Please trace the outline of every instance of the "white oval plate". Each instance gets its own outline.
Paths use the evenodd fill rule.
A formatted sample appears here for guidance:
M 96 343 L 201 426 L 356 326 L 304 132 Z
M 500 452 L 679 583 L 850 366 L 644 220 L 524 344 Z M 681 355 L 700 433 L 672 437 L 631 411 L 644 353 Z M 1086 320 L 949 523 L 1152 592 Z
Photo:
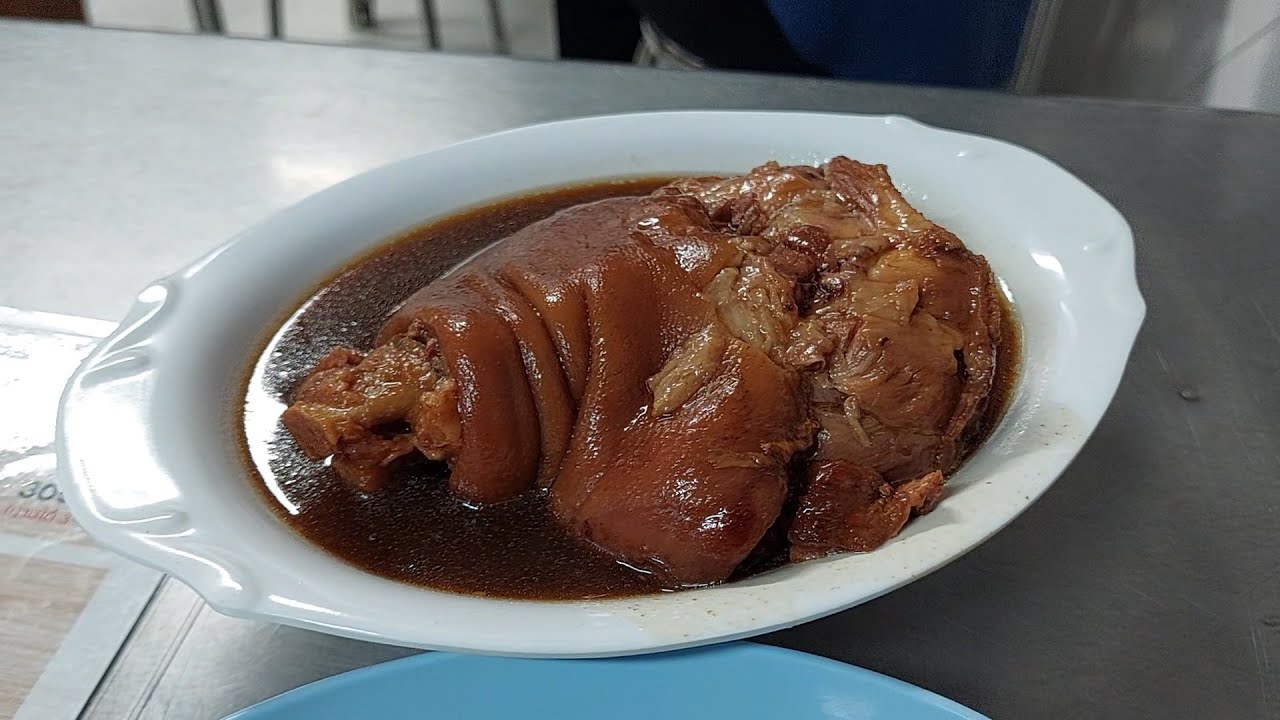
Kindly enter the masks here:
M 523 656 L 603 656 L 657 651 L 739 638 L 795 625 L 875 598 L 957 558 L 1007 524 L 1048 488 L 1078 452 L 1114 394 L 1145 309 L 1135 282 L 1132 233 L 1117 211 L 1080 181 L 1038 154 L 992 139 L 935 129 L 902 117 L 746 112 L 676 112 L 599 117 L 541 125 L 488 136 L 407 159 L 352 178 L 280 212 L 194 264 L 145 290 L 128 316 L 72 377 L 62 401 L 58 430 L 59 478 L 75 517 L 98 542 L 184 580 L 220 612 L 401 645 Z M 771 158 L 786 163 L 818 163 L 837 154 L 886 165 L 911 203 L 987 257 L 1015 303 L 1023 326 L 1024 366 L 1006 415 L 987 443 L 956 473 L 940 506 L 876 552 L 840 556 L 793 566 L 721 587 L 605 601 L 541 602 L 488 599 L 431 591 L 374 576 L 343 563 L 295 535 L 262 505 L 241 465 L 232 431 L 241 378 L 270 327 L 306 292 L 355 255 L 409 228 L 468 206 L 538 188 L 625 175 L 742 172 Z

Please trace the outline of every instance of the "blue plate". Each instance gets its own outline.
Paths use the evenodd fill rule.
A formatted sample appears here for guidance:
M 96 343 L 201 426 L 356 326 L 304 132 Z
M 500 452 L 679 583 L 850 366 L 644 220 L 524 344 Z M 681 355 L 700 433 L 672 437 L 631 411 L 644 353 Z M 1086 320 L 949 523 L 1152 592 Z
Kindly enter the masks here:
M 745 720 L 751 718 L 894 720 L 985 720 L 979 714 L 925 690 L 868 670 L 793 651 L 749 643 L 735 643 L 716 647 L 645 656 L 592 660 L 538 660 L 427 653 L 343 674 L 289 692 L 232 715 L 225 720 L 347 720 L 354 719 L 387 720 L 551 718 L 558 720 L 637 720 L 658 717 Z

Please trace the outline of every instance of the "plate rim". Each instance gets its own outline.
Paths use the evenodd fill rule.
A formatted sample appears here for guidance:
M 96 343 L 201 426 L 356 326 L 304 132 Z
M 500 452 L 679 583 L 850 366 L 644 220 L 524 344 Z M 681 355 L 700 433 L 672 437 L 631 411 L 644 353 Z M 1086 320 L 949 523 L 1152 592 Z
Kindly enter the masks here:
M 563 672 L 572 673 L 581 665 L 592 663 L 626 664 L 647 666 L 679 659 L 716 663 L 722 659 L 741 659 L 754 663 L 785 664 L 797 664 L 797 672 L 812 668 L 848 676 L 850 684 L 856 684 L 875 692 L 890 693 L 909 698 L 923 709 L 928 708 L 961 720 L 989 720 L 986 716 L 971 708 L 928 689 L 886 674 L 824 656 L 785 647 L 746 641 L 733 642 L 634 656 L 572 660 L 490 656 L 428 651 L 350 670 L 296 687 L 232 713 L 223 720 L 273 720 L 307 708 L 294 706 L 360 685 L 370 678 L 404 673 L 419 681 L 427 680 L 434 667 L 453 663 L 486 665 L 496 663 L 517 672 L 529 663 L 559 664 Z M 488 667 L 478 667 L 474 670 L 493 670 Z

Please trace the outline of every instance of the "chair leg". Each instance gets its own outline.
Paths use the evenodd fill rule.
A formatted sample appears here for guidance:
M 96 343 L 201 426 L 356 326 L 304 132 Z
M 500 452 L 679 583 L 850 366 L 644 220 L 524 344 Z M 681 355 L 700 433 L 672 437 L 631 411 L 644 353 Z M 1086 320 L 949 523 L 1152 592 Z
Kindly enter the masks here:
M 432 50 L 438 50 L 440 46 L 437 17 L 436 11 L 433 0 L 422 0 L 422 18 L 426 35 L 428 47 Z
M 348 4 L 351 23 L 355 27 L 361 29 L 371 29 L 377 26 L 377 22 L 372 0 L 349 0 Z
M 494 39 L 495 53 L 503 55 L 510 54 L 510 49 L 508 40 L 506 34 L 501 8 L 500 0 L 488 0 L 492 34 Z
M 268 4 L 269 24 L 269 30 L 270 34 L 273 39 L 281 39 L 283 36 L 283 9 L 282 4 L 283 0 L 269 0 Z
M 218 0 L 192 0 L 192 8 L 198 31 L 202 33 L 223 33 L 222 15 Z
M 634 52 L 632 61 L 635 65 L 643 67 L 653 67 L 656 62 L 656 58 L 646 40 L 642 37 L 638 42 Z
M 1059 17 L 1061 6 L 1065 4 L 1062 0 L 1034 0 L 1029 10 L 1014 69 L 1010 77 L 1007 90 L 1021 94 L 1034 94 L 1039 88 L 1050 49 L 1050 42 Z

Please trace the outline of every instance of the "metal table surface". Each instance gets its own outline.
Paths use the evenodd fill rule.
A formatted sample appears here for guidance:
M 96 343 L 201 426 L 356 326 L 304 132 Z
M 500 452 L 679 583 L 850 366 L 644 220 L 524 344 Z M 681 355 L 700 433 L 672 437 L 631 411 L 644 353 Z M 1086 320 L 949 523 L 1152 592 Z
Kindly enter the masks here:
M 1043 152 L 1116 203 L 1136 231 L 1140 282 L 1151 309 L 1114 404 L 1081 455 L 1043 500 L 987 543 L 937 573 L 871 603 L 761 640 L 848 661 L 921 685 L 996 717 L 1183 717 L 1280 718 L 1280 284 L 1280 234 L 1273 216 L 1280 198 L 1280 117 L 1201 110 L 728 74 L 677 74 L 623 67 L 536 63 L 7 23 L 0 33 L 0 305 L 111 318 L 123 312 L 133 291 L 283 205 L 351 174 L 413 152 L 498 129 L 563 117 L 661 108 L 774 108 L 908 114 L 926 122 L 1003 138 Z M 410 651 L 218 616 L 175 581 L 160 591 L 85 713 L 86 718 L 214 718 L 303 683 Z

